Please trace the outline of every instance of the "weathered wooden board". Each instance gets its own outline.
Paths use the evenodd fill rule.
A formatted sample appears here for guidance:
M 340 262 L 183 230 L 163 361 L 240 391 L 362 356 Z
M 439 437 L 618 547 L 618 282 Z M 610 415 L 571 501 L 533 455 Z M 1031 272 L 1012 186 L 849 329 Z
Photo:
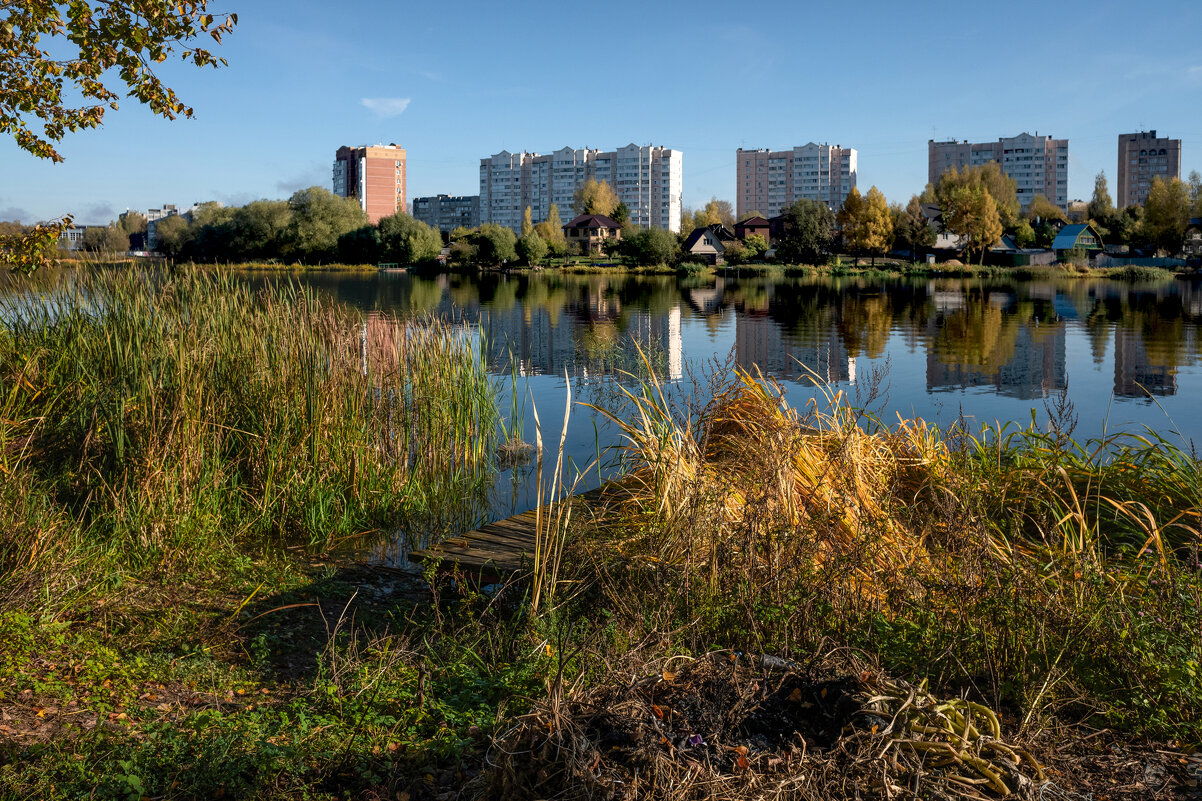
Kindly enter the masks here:
M 437 560 L 443 568 L 457 568 L 466 574 L 508 575 L 530 566 L 535 546 L 536 511 L 529 510 L 460 535 L 451 537 L 435 545 L 408 553 L 409 559 L 418 562 Z M 620 491 L 619 485 L 611 484 L 572 497 L 574 501 L 597 502 L 610 493 Z

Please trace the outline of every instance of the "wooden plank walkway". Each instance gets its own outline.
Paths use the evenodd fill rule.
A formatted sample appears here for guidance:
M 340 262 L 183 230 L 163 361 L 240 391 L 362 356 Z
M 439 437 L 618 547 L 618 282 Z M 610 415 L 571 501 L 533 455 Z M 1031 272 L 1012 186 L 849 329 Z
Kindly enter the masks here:
M 438 560 L 443 568 L 457 568 L 465 573 L 493 576 L 504 576 L 529 567 L 534 553 L 536 521 L 536 511 L 532 509 L 422 549 L 410 551 L 408 557 L 411 561 L 420 562 Z M 571 497 L 572 502 L 581 501 L 592 504 L 620 490 L 620 485 L 612 483 Z M 544 516 L 548 508 L 544 505 Z

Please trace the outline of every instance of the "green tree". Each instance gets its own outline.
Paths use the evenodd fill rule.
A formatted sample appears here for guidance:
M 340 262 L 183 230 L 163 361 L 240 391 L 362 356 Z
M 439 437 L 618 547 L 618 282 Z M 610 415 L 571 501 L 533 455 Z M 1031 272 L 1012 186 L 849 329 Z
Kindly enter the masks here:
M 438 230 L 402 211 L 381 219 L 378 225 L 380 245 L 380 260 L 402 264 L 418 264 L 432 262 L 437 259 L 442 247 L 442 239 Z
M 743 243 L 747 251 L 748 258 L 753 259 L 762 258 L 769 248 L 769 243 L 762 234 L 754 233 L 749 235 L 744 239 Z
M 623 237 L 621 250 L 628 260 L 636 264 L 646 265 L 672 264 L 677 260 L 680 250 L 679 241 L 673 233 L 663 229 L 650 228 L 637 230 Z
M 749 249 L 741 242 L 736 240 L 732 242 L 726 243 L 723 257 L 726 263 L 733 265 L 737 265 L 745 263 L 749 257 Z
M 62 227 L 60 223 L 42 223 L 32 226 L 24 226 L 14 222 L 9 223 L 0 223 L 0 263 L 7 263 L 13 271 L 21 273 L 31 272 L 41 266 L 54 261 L 57 254 Z
M 533 232 L 534 226 L 532 219 L 532 211 L 531 206 L 527 205 L 524 211 L 521 226 L 521 236 L 527 236 Z
M 966 250 L 971 258 L 972 252 L 978 252 L 982 264 L 984 252 L 994 245 L 1000 238 L 1003 232 L 1003 227 L 997 205 L 993 197 L 983 185 L 961 185 L 947 199 L 951 214 L 945 211 L 944 224 L 948 230 L 966 240 Z
M 197 67 L 226 65 L 224 61 L 196 43 L 212 39 L 218 43 L 237 23 L 236 14 L 222 18 L 207 11 L 208 0 L 73 0 L 69 3 L 46 0 L 1 0 L 0 5 L 6 16 L 0 20 L 0 131 L 13 136 L 17 146 L 39 158 L 64 161 L 54 146 L 69 132 L 100 126 L 107 108 L 117 109 L 120 89 L 149 107 L 152 113 L 170 119 L 194 114 L 154 73 L 154 66 L 176 52 Z M 54 249 L 46 244 L 56 241 L 73 220 L 69 214 L 16 236 L 0 236 L 0 262 L 27 273 L 53 262 Z M 83 105 L 71 108 L 67 99 L 81 98 Z M 115 77 L 121 86 L 110 88 Z
M 1041 248 L 1050 248 L 1054 242 L 1058 230 L 1048 221 L 1044 221 L 1034 229 L 1035 245 Z
M 205 261 L 212 262 L 237 258 L 234 252 L 235 233 L 233 221 L 236 210 L 222 205 L 216 202 L 207 202 L 201 204 L 193 210 L 181 256 L 194 261 Z
M 376 264 L 382 261 L 382 245 L 379 229 L 374 226 L 367 225 L 341 235 L 338 240 L 338 258 L 341 263 L 355 265 Z
M 484 265 L 495 265 L 517 260 L 516 236 L 512 230 L 493 223 L 485 223 L 478 228 L 474 237 L 475 257 L 478 263 Z
M 946 217 L 952 206 L 952 199 L 961 188 L 980 188 L 992 197 L 1000 221 L 1004 229 L 1012 229 L 1017 223 L 1020 216 L 1020 205 L 1017 199 L 1015 180 L 1002 173 L 1000 166 L 994 161 L 986 164 L 967 168 L 961 172 L 954 168 L 946 172 L 940 177 L 935 189 L 935 196 Z
M 1180 251 L 1184 232 L 1188 224 L 1191 206 L 1188 187 L 1180 179 L 1174 178 L 1166 182 L 1160 177 L 1154 178 L 1144 205 L 1143 232 L 1145 239 L 1159 250 L 1175 255 Z
M 578 214 L 597 214 L 605 216 L 611 216 L 618 205 L 618 197 L 614 189 L 604 180 L 599 182 L 591 177 L 577 188 L 574 197 L 574 208 Z
M 189 231 L 189 224 L 181 215 L 173 215 L 156 221 L 157 250 L 170 258 L 178 258 L 187 243 Z
M 1064 211 L 1053 203 L 1044 194 L 1037 194 L 1030 203 L 1024 215 L 1026 219 L 1035 222 L 1045 222 L 1055 220 L 1067 223 L 1068 217 Z
M 139 234 L 144 234 L 147 230 L 147 220 L 146 216 L 136 211 L 127 211 L 119 214 L 118 224 L 127 235 L 132 236 Z
M 317 186 L 296 191 L 288 201 L 292 216 L 284 237 L 283 255 L 304 261 L 319 263 L 335 258 L 339 238 L 344 234 L 362 227 L 368 223 L 367 216 L 355 199 L 338 197 L 328 190 Z
M 629 208 L 626 203 L 623 201 L 618 203 L 613 212 L 612 217 L 620 226 L 625 227 L 630 221 L 630 213 Z
M 1014 234 L 1015 244 L 1020 248 L 1027 248 L 1036 242 L 1036 234 L 1029 221 L 1024 219 L 1019 224 L 1015 230 Z
M 230 223 L 233 232 L 231 259 L 248 260 L 274 258 L 280 255 L 282 240 L 291 220 L 292 212 L 287 200 L 257 200 L 234 210 Z
M 908 251 L 911 259 L 916 258 L 918 253 L 935 245 L 936 234 L 923 211 L 922 196 L 914 195 L 905 207 L 895 203 L 890 209 L 895 235 L 895 241 L 898 248 Z
M 777 256 L 786 263 L 809 264 L 825 263 L 834 240 L 835 216 L 826 204 L 820 201 L 802 199 L 781 210 L 784 221 L 784 230 L 777 247 Z
M 517 256 L 528 265 L 534 266 L 548 253 L 548 246 L 538 234 L 531 231 L 518 238 L 516 245 Z
M 106 227 L 92 226 L 85 229 L 83 239 L 83 249 L 91 252 L 109 256 L 125 253 L 129 248 L 129 236 L 119 224 L 111 223 Z
M 1100 222 L 1110 217 L 1114 211 L 1114 205 L 1109 191 L 1105 171 L 1096 174 L 1093 194 L 1089 203 L 1087 214 L 1092 221 Z

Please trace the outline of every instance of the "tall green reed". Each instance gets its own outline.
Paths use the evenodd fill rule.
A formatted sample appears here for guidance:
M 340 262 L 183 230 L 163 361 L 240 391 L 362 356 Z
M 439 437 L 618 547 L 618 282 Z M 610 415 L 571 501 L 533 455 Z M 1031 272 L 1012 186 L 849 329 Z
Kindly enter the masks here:
M 256 290 L 225 275 L 200 271 L 98 270 L 42 294 L 8 294 L 0 301 L 0 460 L 6 477 L 38 499 L 50 517 L 74 522 L 49 529 L 73 532 L 78 544 L 108 547 L 134 562 L 196 561 L 206 548 L 248 541 L 326 547 L 370 529 L 391 529 L 416 505 L 431 503 L 432 487 L 480 484 L 487 476 L 498 425 L 492 385 L 469 331 L 436 321 L 403 322 L 381 316 L 361 316 L 290 282 Z M 33 561 L 47 553 L 45 529 L 2 550 L 3 568 Z M 0 513 L 9 520 L 27 513 L 7 500 Z

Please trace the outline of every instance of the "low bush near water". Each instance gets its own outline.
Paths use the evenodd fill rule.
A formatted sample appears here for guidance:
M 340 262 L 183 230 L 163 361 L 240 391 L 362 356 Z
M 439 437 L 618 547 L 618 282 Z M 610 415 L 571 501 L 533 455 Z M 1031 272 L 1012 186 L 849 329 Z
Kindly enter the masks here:
M 788 407 L 775 383 L 740 373 L 722 386 L 711 404 L 693 414 L 673 407 L 654 383 L 635 393 L 614 420 L 626 430 L 631 467 L 629 497 L 600 517 L 593 537 L 581 542 L 579 555 L 605 604 L 636 625 L 672 635 L 689 652 L 719 648 L 792 655 L 799 659 L 836 649 L 849 649 L 899 675 L 929 677 L 933 684 L 969 687 L 991 704 L 1013 710 L 1027 726 L 1058 712 L 1150 734 L 1196 740 L 1202 735 L 1202 640 L 1202 566 L 1199 562 L 1199 516 L 1202 511 L 1202 471 L 1195 456 L 1158 437 L 1126 435 L 1078 445 L 1063 428 L 941 433 L 918 421 L 883 427 L 849 409 L 842 397 L 833 396 L 828 409 L 801 414 Z

